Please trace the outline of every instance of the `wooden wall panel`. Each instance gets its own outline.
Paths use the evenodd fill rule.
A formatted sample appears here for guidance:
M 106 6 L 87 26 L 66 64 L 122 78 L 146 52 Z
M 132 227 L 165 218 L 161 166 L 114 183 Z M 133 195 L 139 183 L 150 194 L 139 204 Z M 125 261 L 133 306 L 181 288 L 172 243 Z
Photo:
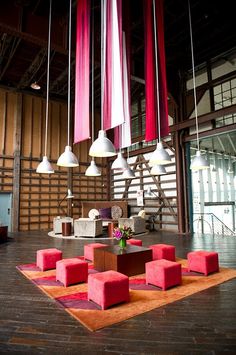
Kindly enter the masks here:
M 15 144 L 14 143 L 15 127 L 14 122 L 14 118 L 16 114 L 17 100 L 17 96 L 15 93 L 9 92 L 6 97 L 7 98 L 6 107 L 6 121 L 5 142 L 5 154 L 8 155 L 13 155 L 14 151 Z
M 24 96 L 23 99 L 23 109 L 22 130 L 22 140 L 21 151 L 21 155 L 25 157 L 29 157 L 33 155 L 31 154 L 32 138 L 32 113 L 33 97 L 31 96 Z
M 44 107 L 42 100 L 38 98 L 34 97 L 32 100 L 32 146 L 31 153 L 32 157 L 37 157 L 40 155 L 42 148 L 41 149 L 42 145 L 41 139 L 42 133 L 41 128 L 42 130 L 42 120 L 43 122 L 45 116 L 43 111 Z
M 23 95 L 21 112 L 19 112 L 19 106 L 17 98 L 19 94 L 0 89 L 0 139 L 0 174 L 0 191 L 10 192 L 15 193 L 13 187 L 13 170 L 15 159 L 20 159 L 19 188 L 19 196 L 18 219 L 17 228 L 22 231 L 35 230 L 51 230 L 52 226 L 53 218 L 58 215 L 67 214 L 67 200 L 62 201 L 67 194 L 68 182 L 71 178 L 71 187 L 75 197 L 72 211 L 73 217 L 78 218 L 81 214 L 80 200 L 93 200 L 95 195 L 97 199 L 106 199 L 106 194 L 103 189 L 102 186 L 106 180 L 106 176 L 94 178 L 84 176 L 84 173 L 91 159 L 88 155 L 88 151 L 90 146 L 90 141 L 86 141 L 73 146 L 73 150 L 78 157 L 80 166 L 71 170 L 59 167 L 56 164 L 58 158 L 63 152 L 67 143 L 67 104 L 59 101 L 50 101 L 49 106 L 49 119 L 48 132 L 47 155 L 55 170 L 55 174 L 48 175 L 44 174 L 37 174 L 36 169 L 44 154 L 45 122 L 46 107 L 44 99 L 31 95 Z M 17 158 L 14 154 L 14 150 L 16 146 L 15 138 L 16 126 L 16 122 L 21 125 L 18 129 L 21 134 L 21 139 L 20 154 Z M 100 159 L 96 160 L 100 165 L 104 162 Z M 16 120 L 19 115 L 20 122 Z M 103 174 L 107 173 L 104 168 Z
M 50 107 L 50 128 L 48 136 L 49 136 L 48 149 L 48 156 L 53 160 L 57 160 L 59 156 L 62 152 L 64 148 L 61 144 L 60 139 L 61 135 L 60 128 L 60 122 L 61 116 L 65 121 L 66 119 L 66 114 L 67 114 L 65 105 L 58 103 L 53 102 Z
M 0 89 L 0 129 L 1 127 L 0 134 L 0 153 L 1 155 L 5 154 L 5 148 L 6 124 L 6 101 L 7 93 L 4 91 Z M 3 166 L 3 160 L 1 160 L 0 163 L 1 164 L 0 166 Z
M 0 154 L 10 156 L 12 156 L 14 152 L 14 137 L 15 133 L 14 118 L 16 112 L 17 102 L 17 94 L 10 92 L 6 92 L 0 89 L 0 128 L 1 126 L 0 133 Z

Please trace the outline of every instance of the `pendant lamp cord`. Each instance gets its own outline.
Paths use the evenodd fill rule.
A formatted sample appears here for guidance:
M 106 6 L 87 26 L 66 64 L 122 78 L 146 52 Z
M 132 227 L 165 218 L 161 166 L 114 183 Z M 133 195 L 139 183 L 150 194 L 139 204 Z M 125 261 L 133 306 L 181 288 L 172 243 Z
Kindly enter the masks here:
M 69 29 L 68 48 L 68 127 L 68 131 L 67 144 L 69 147 L 70 143 L 70 101 L 71 97 L 70 96 L 70 92 L 71 70 L 71 16 L 72 0 L 70 0 L 69 7 Z
M 194 58 L 193 41 L 192 28 L 191 13 L 190 4 L 189 0 L 188 1 L 188 6 L 189 22 L 190 34 L 191 52 L 192 67 L 193 83 L 194 104 L 195 115 L 196 127 L 197 147 L 197 150 L 200 151 L 199 137 L 198 122 L 198 117 L 197 104 L 196 93 L 196 89 L 195 70 Z
M 158 66 L 158 62 L 157 45 L 157 41 L 156 22 L 156 13 L 155 0 L 153 0 L 153 17 L 154 31 L 154 35 L 155 61 L 156 80 L 156 91 L 157 109 L 157 115 L 158 131 L 158 135 L 157 140 L 159 143 L 161 139 L 160 132 L 160 107 L 159 88 L 159 79 Z
M 49 104 L 49 73 L 50 59 L 50 55 L 51 37 L 51 20 L 52 4 L 52 0 L 50 0 L 49 11 L 49 19 L 48 38 L 48 50 L 47 57 L 48 55 L 47 62 L 47 73 L 46 96 L 46 115 L 45 134 L 45 140 L 44 155 L 47 156 L 47 146 L 48 128 L 48 122 Z

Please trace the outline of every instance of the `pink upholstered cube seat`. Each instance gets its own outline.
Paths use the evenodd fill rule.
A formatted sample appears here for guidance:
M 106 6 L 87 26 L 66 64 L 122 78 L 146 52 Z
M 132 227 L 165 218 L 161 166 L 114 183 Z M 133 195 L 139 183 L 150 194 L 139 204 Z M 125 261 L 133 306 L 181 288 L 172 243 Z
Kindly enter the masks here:
M 166 244 L 155 244 L 148 247 L 152 249 L 153 260 L 157 260 L 164 259 L 171 261 L 175 261 L 176 260 L 175 255 L 175 246 L 170 245 Z
M 81 260 L 77 258 L 67 258 L 69 259 L 64 259 L 57 261 L 56 266 L 56 280 L 62 282 L 65 287 L 69 286 L 70 285 L 82 282 L 87 282 L 88 274 L 88 263 L 85 261 Z
M 94 248 L 102 248 L 108 246 L 107 244 L 97 243 L 90 243 L 92 244 L 88 244 L 84 245 L 84 258 L 87 260 L 94 261 Z
M 88 300 L 91 300 L 101 306 L 103 310 L 111 306 L 122 302 L 126 302 L 130 300 L 129 291 L 129 280 L 128 276 L 122 274 L 116 271 L 109 270 L 109 271 L 102 272 L 94 274 L 89 274 L 88 279 Z
M 132 245 L 138 246 L 142 246 L 142 240 L 132 238 L 128 240 L 127 239 L 127 244 Z
M 188 270 L 197 272 L 202 273 L 207 276 L 210 273 L 214 272 L 218 272 L 219 270 L 218 254 L 217 252 L 207 251 L 192 251 L 194 252 L 189 252 L 187 256 L 188 264 Z
M 62 251 L 59 250 L 55 248 L 51 248 L 47 249 L 37 250 L 36 257 L 36 265 L 43 271 L 56 268 L 56 263 L 57 261 L 62 259 Z
M 148 261 L 145 265 L 146 277 L 146 284 L 151 284 L 159 287 L 165 290 L 173 286 L 175 286 L 181 284 L 182 277 L 181 270 L 181 266 L 179 263 L 171 261 L 164 259 L 159 259 L 161 260 L 156 260 L 149 262 Z

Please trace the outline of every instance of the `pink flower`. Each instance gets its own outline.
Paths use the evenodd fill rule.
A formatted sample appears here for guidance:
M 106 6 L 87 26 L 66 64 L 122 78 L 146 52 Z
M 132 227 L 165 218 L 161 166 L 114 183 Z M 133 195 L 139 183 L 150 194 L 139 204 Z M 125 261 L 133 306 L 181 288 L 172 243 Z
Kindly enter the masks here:
M 119 229 L 115 229 L 113 233 L 113 235 L 116 239 L 120 240 L 122 237 L 122 233 Z
M 124 227 L 116 227 L 113 232 L 113 237 L 118 240 L 123 239 L 121 238 L 128 240 L 126 239 L 130 239 L 133 233 L 131 228 L 126 226 L 122 226 Z

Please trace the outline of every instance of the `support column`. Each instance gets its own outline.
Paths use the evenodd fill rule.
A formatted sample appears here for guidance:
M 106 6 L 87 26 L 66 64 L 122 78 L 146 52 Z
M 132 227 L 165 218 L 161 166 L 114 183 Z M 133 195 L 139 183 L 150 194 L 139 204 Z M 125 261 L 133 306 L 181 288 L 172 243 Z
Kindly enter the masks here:
M 178 229 L 179 233 L 189 233 L 188 223 L 186 223 L 186 219 L 188 222 L 188 214 L 187 212 L 188 210 L 186 192 L 185 168 L 185 151 L 182 139 L 182 134 L 181 136 L 180 132 L 175 132 L 175 138 L 174 142 L 175 146 L 175 153 L 176 175 L 176 187 L 177 191 L 178 225 Z
M 17 96 L 17 104 L 16 111 L 14 117 L 14 123 L 16 128 L 15 131 L 15 140 L 14 145 L 15 147 L 14 152 L 13 175 L 13 197 L 12 224 L 12 231 L 15 232 L 19 230 L 19 218 L 20 196 L 20 185 L 21 163 L 21 142 L 22 120 L 22 94 L 18 93 Z
M 72 169 L 74 168 L 70 168 L 68 169 L 67 178 L 67 189 L 70 189 L 72 192 L 73 194 L 72 182 L 72 178 L 73 174 Z M 73 217 L 72 208 L 72 199 L 68 198 L 70 199 L 67 199 L 67 216 L 72 217 Z M 67 195 L 67 190 L 66 193 Z

